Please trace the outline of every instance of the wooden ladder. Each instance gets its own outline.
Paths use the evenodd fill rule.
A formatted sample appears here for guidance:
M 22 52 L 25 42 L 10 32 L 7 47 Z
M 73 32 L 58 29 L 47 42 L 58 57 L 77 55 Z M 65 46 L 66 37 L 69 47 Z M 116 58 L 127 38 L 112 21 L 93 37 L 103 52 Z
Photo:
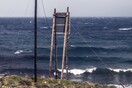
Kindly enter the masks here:
M 65 59 L 66 61 L 66 79 L 68 79 L 68 43 L 69 37 L 70 31 L 69 33 L 70 28 L 70 24 L 68 23 L 70 23 L 69 19 L 70 21 L 70 16 L 69 7 L 67 7 L 67 12 L 56 12 L 56 9 L 54 9 L 53 19 L 52 32 L 51 43 L 50 52 L 50 56 L 49 71 L 49 77 L 51 77 L 52 70 L 52 66 L 53 52 L 54 50 L 55 64 L 55 79 L 57 79 L 58 73 L 58 69 L 57 54 L 57 35 L 63 35 L 64 37 L 63 51 L 62 56 L 62 68 L 61 75 L 61 79 L 63 79 L 63 75 L 64 71 Z

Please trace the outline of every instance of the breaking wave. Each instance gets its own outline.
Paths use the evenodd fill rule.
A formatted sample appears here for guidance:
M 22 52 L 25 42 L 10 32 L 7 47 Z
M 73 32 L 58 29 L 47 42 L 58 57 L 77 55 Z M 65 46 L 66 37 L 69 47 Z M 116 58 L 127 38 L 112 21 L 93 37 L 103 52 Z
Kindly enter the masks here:
M 80 75 L 86 72 L 91 73 L 96 70 L 96 67 L 92 67 L 94 68 L 82 69 L 73 69 L 69 70 L 69 73 L 71 73 L 75 75 Z M 59 69 L 57 69 L 61 72 L 63 70 Z M 64 73 L 66 73 L 66 69 L 64 69 Z
M 25 51 L 21 50 L 18 50 L 13 54 L 19 54 Z
M 26 53 L 33 52 L 31 51 L 26 51 L 22 50 L 18 50 L 13 53 L 15 54 L 18 55 L 16 54 Z
M 109 68 L 110 70 L 118 73 L 121 72 L 132 72 L 132 68 L 126 69 L 115 69 Z
M 132 30 L 132 28 L 119 28 L 119 30 L 123 31 Z
M 94 73 L 98 74 L 99 72 L 99 75 L 101 71 L 101 73 L 104 72 L 104 73 L 107 72 L 105 73 L 112 71 L 110 72 L 117 73 L 124 72 L 124 73 L 128 72 L 132 72 L 132 69 L 114 69 L 110 68 L 106 69 L 93 67 L 94 68 L 80 69 L 76 69 L 76 68 L 74 69 L 70 69 L 68 72 L 74 75 L 81 75 L 85 73 L 92 73 L 90 74 Z M 58 69 L 59 72 L 63 71 L 61 70 L 63 69 Z M 64 69 L 64 73 L 66 73 L 66 69 Z
M 44 26 L 46 27 L 40 27 L 40 29 L 48 29 L 48 27 Z
M 107 86 L 115 86 L 117 88 L 122 88 L 122 86 L 120 85 L 114 84 L 110 84 Z M 124 85 L 125 88 L 132 88 L 132 85 Z

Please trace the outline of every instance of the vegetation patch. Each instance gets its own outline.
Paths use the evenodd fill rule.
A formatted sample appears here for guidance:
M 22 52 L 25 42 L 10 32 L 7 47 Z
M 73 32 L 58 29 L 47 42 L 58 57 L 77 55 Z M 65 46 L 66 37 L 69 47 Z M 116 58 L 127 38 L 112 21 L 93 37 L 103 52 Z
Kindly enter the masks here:
M 27 76 L 25 77 L 23 77 L 15 75 L 9 75 L 11 76 L 6 76 L 2 78 L 0 78 L 0 88 L 117 88 L 113 86 L 102 85 L 100 84 L 96 84 L 88 82 L 81 82 L 83 83 L 68 81 L 70 80 L 59 80 L 61 79 L 56 80 L 52 78 L 48 79 L 47 79 L 44 77 L 39 77 L 37 83 L 34 83 L 33 79 L 32 78 Z

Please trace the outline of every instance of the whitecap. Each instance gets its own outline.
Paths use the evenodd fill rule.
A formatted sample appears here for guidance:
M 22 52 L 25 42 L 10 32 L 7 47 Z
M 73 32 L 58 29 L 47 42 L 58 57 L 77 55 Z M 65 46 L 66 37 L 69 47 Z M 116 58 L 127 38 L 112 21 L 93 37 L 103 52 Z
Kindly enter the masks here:
M 48 27 L 44 26 L 46 27 L 39 27 L 42 29 L 48 29 Z
M 91 73 L 97 69 L 98 68 L 92 67 L 94 68 L 81 69 L 71 69 L 67 72 L 74 74 L 75 75 L 80 75 L 86 72 L 87 72 Z M 63 70 L 59 69 L 57 70 L 61 72 Z M 66 73 L 66 69 L 64 69 L 64 73 Z
M 107 27 L 102 27 L 105 29 L 107 29 Z
M 74 69 L 70 70 L 70 72 L 71 73 L 75 75 L 79 75 L 84 73 L 85 71 L 86 70 L 78 69 Z
M 86 69 L 87 72 L 91 73 L 97 69 L 95 66 L 94 68 Z
M 110 70 L 118 73 L 121 72 L 128 72 L 128 71 L 132 72 L 132 68 L 128 69 L 115 69 L 109 68 Z
M 27 50 L 23 51 L 25 50 L 16 50 L 18 51 L 14 52 L 14 54 L 26 53 L 31 53 L 33 51 Z
M 28 22 L 31 24 L 32 22 L 33 21 Z
M 70 47 L 75 47 L 75 45 L 70 45 Z
M 79 75 L 84 73 L 85 71 L 86 70 L 78 69 L 72 69 L 67 72 L 71 73 L 75 75 Z M 61 72 L 63 70 L 59 69 L 57 69 Z M 66 69 L 64 69 L 64 73 L 66 73 Z
M 83 23 L 85 24 L 89 24 L 89 22 L 85 22 L 87 23 Z
M 119 30 L 124 31 L 132 30 L 132 28 L 119 28 Z
M 58 75 L 58 72 L 56 75 L 56 72 L 54 72 L 54 76 Z
M 115 86 L 117 88 L 122 88 L 122 85 L 115 84 L 110 84 L 107 86 Z M 132 88 L 132 85 L 123 85 L 125 88 Z
M 21 50 L 18 50 L 13 54 L 19 54 L 25 51 Z

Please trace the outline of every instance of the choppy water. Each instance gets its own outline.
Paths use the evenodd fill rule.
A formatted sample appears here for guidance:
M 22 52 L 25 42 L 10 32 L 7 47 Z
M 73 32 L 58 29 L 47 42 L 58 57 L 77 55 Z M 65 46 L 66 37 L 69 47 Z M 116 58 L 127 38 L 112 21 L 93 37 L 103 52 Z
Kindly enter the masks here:
M 86 80 L 93 82 L 111 84 L 119 84 L 120 82 L 127 85 L 132 84 L 132 18 L 71 18 L 71 29 L 69 51 L 69 74 L 70 80 L 81 81 L 88 81 Z M 7 72 L 11 74 L 28 74 L 33 75 L 33 53 L 33 47 L 34 41 L 33 37 L 34 33 L 33 24 L 33 18 L 0 18 L 0 73 L 4 73 Z M 43 74 L 47 76 L 48 74 L 49 58 L 50 46 L 51 32 L 52 20 L 51 18 L 47 18 L 47 20 L 43 19 L 44 18 L 39 18 L 38 21 L 38 74 L 41 75 Z M 61 69 L 61 61 L 62 49 L 63 41 L 62 43 L 63 37 L 59 36 L 57 42 L 58 40 L 58 54 L 59 72 Z

